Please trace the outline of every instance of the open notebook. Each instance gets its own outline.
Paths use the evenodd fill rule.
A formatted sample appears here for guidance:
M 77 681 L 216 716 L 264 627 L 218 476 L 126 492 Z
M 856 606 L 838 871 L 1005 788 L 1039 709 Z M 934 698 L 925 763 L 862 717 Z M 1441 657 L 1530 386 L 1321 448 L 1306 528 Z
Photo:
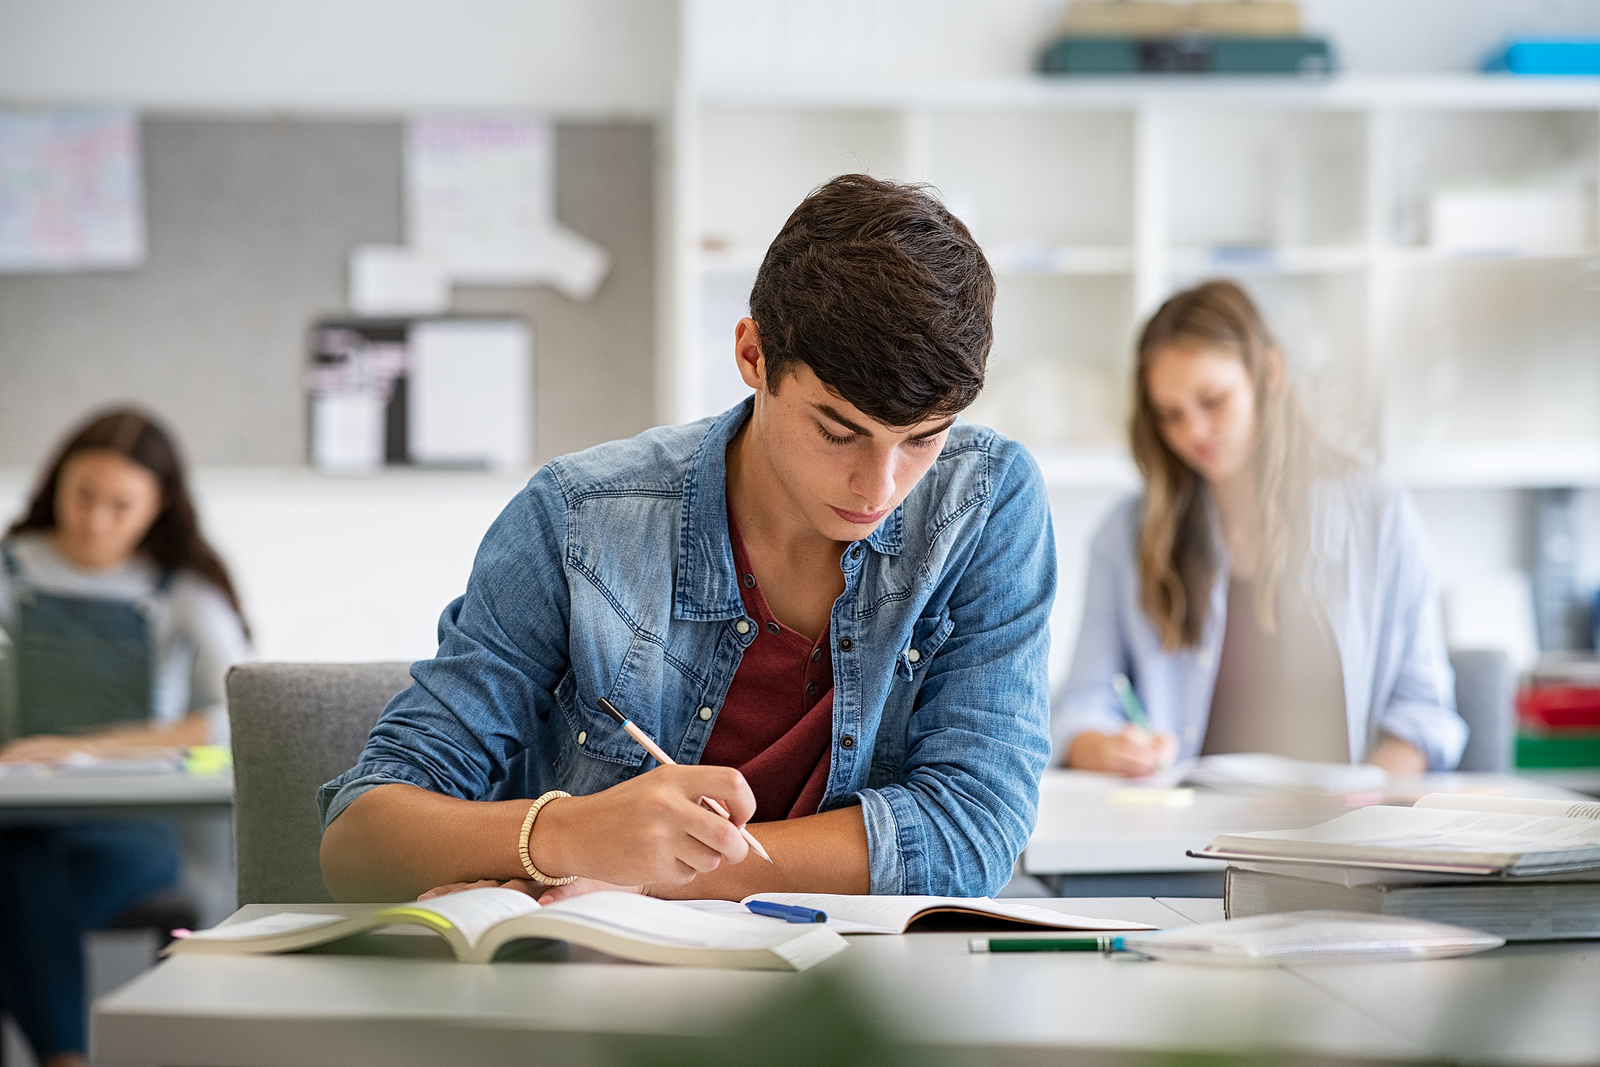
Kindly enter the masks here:
M 479 888 L 401 905 L 379 906 L 355 916 L 285 912 L 196 932 L 168 946 L 165 955 L 288 953 L 384 926 L 408 923 L 440 934 L 462 962 L 489 962 L 502 945 L 525 937 L 562 940 L 635 961 L 674 965 L 738 969 L 803 970 L 845 948 L 846 941 L 824 925 L 800 926 L 754 915 L 710 914 L 682 904 L 621 892 L 594 893 L 544 906 L 527 894 L 502 888 Z
M 825 911 L 828 916 L 827 926 L 841 934 L 898 934 L 920 929 L 973 930 L 1020 928 L 1106 931 L 1135 931 L 1155 929 L 1146 924 L 1065 914 L 1008 899 L 921 896 L 760 893 L 752 895 L 737 903 L 729 901 L 692 901 L 691 905 L 710 914 L 733 914 L 745 910 L 744 905 L 753 899 Z

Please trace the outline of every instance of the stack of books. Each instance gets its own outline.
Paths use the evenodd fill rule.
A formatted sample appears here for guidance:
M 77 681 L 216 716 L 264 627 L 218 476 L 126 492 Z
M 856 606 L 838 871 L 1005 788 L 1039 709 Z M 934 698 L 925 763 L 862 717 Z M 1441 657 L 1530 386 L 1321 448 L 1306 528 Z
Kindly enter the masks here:
M 1061 35 L 1050 44 L 1039 62 L 1043 73 L 1085 75 L 1171 73 L 1328 75 L 1335 71 L 1336 59 L 1328 39 L 1302 33 L 1298 5 L 1292 0 L 1196 0 L 1190 4 L 1161 0 L 1074 0 L 1066 8 Z
M 1531 670 L 1517 696 L 1518 726 L 1516 761 L 1517 767 L 1538 768 L 1600 767 L 1600 660 L 1591 654 L 1546 656 Z
M 1514 940 L 1600 938 L 1600 803 L 1428 794 L 1410 808 L 1378 805 L 1359 809 L 1308 829 L 1220 835 L 1194 856 L 1228 861 L 1224 903 L 1228 918 L 1313 909 L 1365 912 L 1436 921 L 1476 929 Z

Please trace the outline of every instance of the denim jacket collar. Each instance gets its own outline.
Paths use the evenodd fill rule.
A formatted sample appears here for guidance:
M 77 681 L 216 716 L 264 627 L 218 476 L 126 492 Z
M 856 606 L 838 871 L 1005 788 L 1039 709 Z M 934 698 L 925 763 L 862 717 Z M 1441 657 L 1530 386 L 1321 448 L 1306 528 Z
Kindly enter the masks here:
M 742 617 L 745 611 L 737 583 L 737 571 L 728 534 L 726 450 L 733 437 L 753 414 L 753 398 L 719 416 L 703 439 L 685 473 L 678 553 L 679 567 L 674 589 L 674 617 L 681 620 L 716 621 Z M 903 549 L 903 505 L 896 508 L 863 543 L 885 555 L 900 555 Z

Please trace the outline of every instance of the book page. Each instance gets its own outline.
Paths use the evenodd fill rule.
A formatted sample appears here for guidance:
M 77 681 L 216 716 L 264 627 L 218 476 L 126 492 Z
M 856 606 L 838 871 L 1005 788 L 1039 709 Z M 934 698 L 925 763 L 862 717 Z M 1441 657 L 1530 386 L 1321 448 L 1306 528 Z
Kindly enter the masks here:
M 1364 846 L 1437 853 L 1453 852 L 1518 855 L 1532 851 L 1569 851 L 1600 847 L 1600 821 L 1481 811 L 1392 807 L 1376 805 L 1350 812 L 1317 826 L 1299 830 L 1263 831 L 1219 836 L 1214 844 L 1227 849 L 1274 842 Z M 1336 857 L 1336 847 L 1316 851 Z
M 312 929 L 343 921 L 345 916 L 311 913 L 276 913 L 250 920 L 192 932 L 187 939 L 200 940 L 233 941 L 270 937 Z
M 1065 914 L 1010 900 L 997 901 L 990 898 L 919 896 L 763 893 L 747 897 L 742 903 L 755 899 L 783 904 L 815 908 L 828 914 L 830 927 L 841 933 L 903 933 L 920 914 L 941 909 L 957 909 L 1063 929 L 1110 930 L 1151 930 L 1147 924 L 1089 918 Z
M 374 914 L 377 919 L 393 918 L 407 921 L 418 920 L 437 929 L 456 929 L 470 946 L 475 946 L 486 932 L 500 922 L 540 910 L 541 906 L 537 900 L 519 891 L 495 887 L 487 887 L 456 892 L 431 899 L 385 909 Z
M 726 901 L 727 907 L 709 908 L 697 906 L 708 902 L 667 901 L 641 895 L 610 891 L 583 895 L 548 906 L 542 912 L 546 916 L 572 920 L 591 927 L 610 930 L 631 939 L 692 947 L 730 949 L 760 949 L 783 944 L 805 932 L 805 928 L 759 916 Z
M 1459 794 L 1431 793 L 1419 798 L 1413 806 L 1419 808 L 1493 812 L 1578 819 L 1600 820 L 1600 802 L 1482 796 Z

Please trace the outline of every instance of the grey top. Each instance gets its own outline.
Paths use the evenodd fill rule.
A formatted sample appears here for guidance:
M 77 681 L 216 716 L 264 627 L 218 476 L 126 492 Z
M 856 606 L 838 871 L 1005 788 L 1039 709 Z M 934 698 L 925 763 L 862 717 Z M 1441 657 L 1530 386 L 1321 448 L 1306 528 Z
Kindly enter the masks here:
M 1231 577 L 1229 582 L 1226 623 L 1202 753 L 1266 752 L 1297 759 L 1342 763 L 1349 762 L 1344 689 L 1337 649 L 1332 636 L 1294 582 L 1281 583 L 1274 630 L 1268 634 L 1256 612 L 1253 581 Z
M 58 553 L 44 534 L 28 531 L 6 542 L 25 582 L 42 593 L 144 602 L 151 620 L 156 661 L 151 671 L 156 680 L 152 722 L 170 725 L 195 712 L 208 715 L 212 743 L 226 744 L 229 736 L 224 681 L 228 667 L 249 657 L 249 649 L 241 621 L 223 593 L 207 580 L 181 570 L 163 593 L 156 589 L 161 574 L 154 563 L 141 555 L 120 566 L 101 571 L 79 568 Z M 0 568 L 0 643 L 9 646 L 18 615 L 12 580 L 4 568 Z

